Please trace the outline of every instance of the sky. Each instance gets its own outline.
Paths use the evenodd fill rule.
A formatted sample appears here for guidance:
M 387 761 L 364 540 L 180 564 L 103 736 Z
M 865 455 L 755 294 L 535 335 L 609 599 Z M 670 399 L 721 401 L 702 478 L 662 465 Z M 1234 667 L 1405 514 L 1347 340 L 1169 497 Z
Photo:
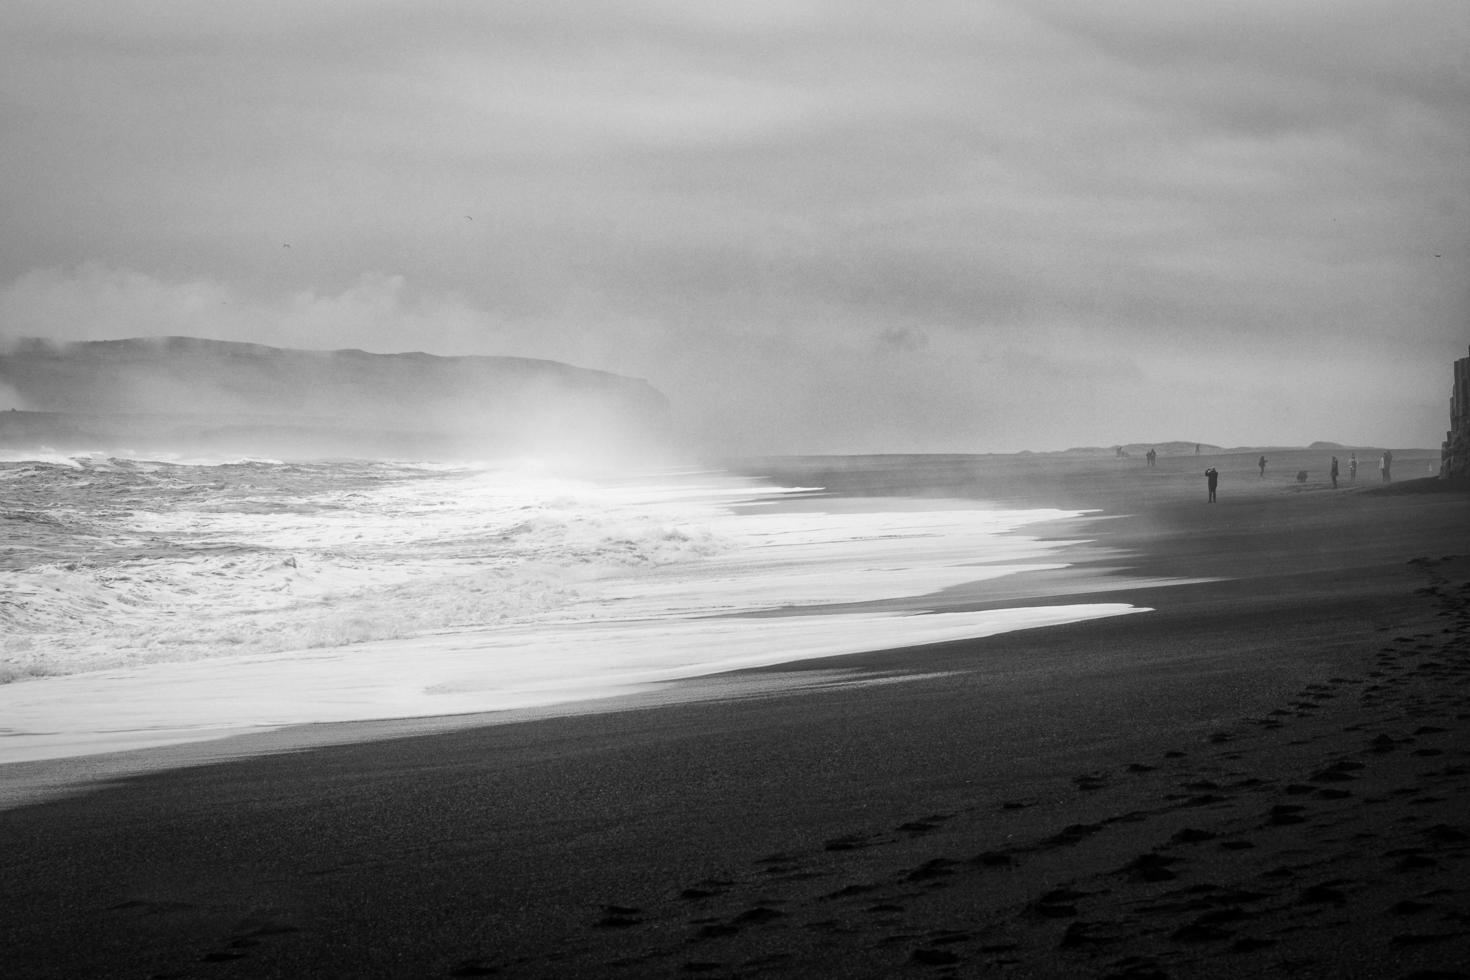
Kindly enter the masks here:
M 301 348 L 542 357 L 646 379 L 671 399 L 677 429 L 705 452 L 1008 452 L 1179 439 L 1227 446 L 1344 444 L 1434 448 L 1447 428 L 1452 361 L 1470 352 L 1470 6 L 1463 0 L 1109 0 L 929 0 L 917 5 L 848 0 L 439 0 L 172 0 L 6 0 L 0 21 L 0 340 L 187 335 Z

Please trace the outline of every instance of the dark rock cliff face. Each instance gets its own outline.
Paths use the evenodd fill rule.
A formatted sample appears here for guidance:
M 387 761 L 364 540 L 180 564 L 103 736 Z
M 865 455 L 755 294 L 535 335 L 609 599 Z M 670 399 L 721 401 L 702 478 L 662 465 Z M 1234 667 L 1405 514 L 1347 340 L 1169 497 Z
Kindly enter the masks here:
M 12 391 L 22 412 L 0 412 L 0 444 L 23 445 L 48 437 L 65 443 L 54 448 L 99 449 L 88 441 L 125 442 L 132 448 L 209 449 L 287 455 L 481 455 L 536 452 L 616 452 L 650 450 L 667 441 L 667 399 L 644 381 L 549 361 L 501 357 L 443 357 L 421 353 L 373 354 L 357 350 L 303 351 L 248 344 L 174 337 L 80 343 L 56 347 L 31 342 L 0 356 L 0 384 Z
M 1460 479 L 1470 476 L 1470 356 L 1454 361 L 1449 417 L 1449 428 L 1442 446 L 1441 476 Z

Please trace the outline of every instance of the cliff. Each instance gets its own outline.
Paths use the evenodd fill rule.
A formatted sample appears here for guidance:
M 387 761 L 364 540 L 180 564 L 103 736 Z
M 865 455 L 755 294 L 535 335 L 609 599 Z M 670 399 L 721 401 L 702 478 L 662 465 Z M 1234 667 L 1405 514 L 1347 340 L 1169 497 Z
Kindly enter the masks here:
M 97 449 L 120 440 L 131 448 L 210 449 L 281 455 L 475 455 L 534 452 L 620 451 L 656 445 L 668 430 L 668 401 L 644 381 L 549 361 L 503 357 L 443 357 L 423 353 L 373 354 L 358 350 L 312 351 L 179 337 L 77 343 L 59 347 L 29 342 L 0 357 L 0 390 L 9 390 L 20 411 L 0 413 L 0 444 L 23 445 L 49 438 L 67 443 L 54 448 Z
M 1449 417 L 1450 426 L 1446 433 L 1446 439 L 1442 445 L 1441 476 L 1449 478 L 1462 478 L 1470 475 L 1470 356 L 1454 361 Z

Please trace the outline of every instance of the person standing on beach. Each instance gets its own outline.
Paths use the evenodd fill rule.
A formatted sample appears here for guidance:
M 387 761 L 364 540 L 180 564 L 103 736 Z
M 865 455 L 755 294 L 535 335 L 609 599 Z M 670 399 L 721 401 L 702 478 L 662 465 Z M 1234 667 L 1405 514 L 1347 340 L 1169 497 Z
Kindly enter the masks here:
M 1339 464 L 1338 458 L 1334 456 L 1331 459 L 1330 474 L 1332 485 L 1334 489 L 1338 488 Z
M 1355 482 L 1357 467 L 1357 462 L 1355 453 L 1350 455 L 1350 460 L 1348 466 L 1348 470 L 1350 482 Z
M 1258 460 L 1258 465 L 1260 472 L 1260 477 L 1264 478 L 1264 472 L 1267 462 L 1267 458 L 1263 455 L 1261 455 Z
M 1216 493 L 1218 481 L 1218 471 L 1212 466 L 1205 471 L 1205 475 L 1207 480 L 1208 496 L 1208 501 L 1212 503 L 1216 501 Z
M 1386 449 L 1383 454 L 1381 459 L 1382 479 L 1385 484 L 1391 482 L 1391 475 L 1392 455 L 1391 450 Z

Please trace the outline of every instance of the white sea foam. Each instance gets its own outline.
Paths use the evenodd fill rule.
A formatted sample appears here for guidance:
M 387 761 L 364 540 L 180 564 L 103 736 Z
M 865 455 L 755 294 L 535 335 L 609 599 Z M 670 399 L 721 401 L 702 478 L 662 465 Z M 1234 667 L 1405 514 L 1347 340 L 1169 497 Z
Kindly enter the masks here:
M 950 639 L 1136 611 L 1120 603 L 972 612 L 916 597 L 1028 569 L 1060 567 L 1063 542 L 1043 541 L 1022 529 L 1075 512 L 995 509 L 960 501 L 846 503 L 826 510 L 737 507 L 739 502 L 780 499 L 794 492 L 714 473 L 667 473 L 644 479 L 570 479 L 521 469 L 350 464 L 293 465 L 248 461 L 209 466 L 109 458 L 0 465 L 0 522 L 11 548 L 0 611 L 0 663 L 20 680 L 0 688 L 0 761 L 92 752 L 205 737 L 244 727 L 494 710 L 593 698 L 717 670 Z M 887 612 L 851 606 L 908 598 Z

